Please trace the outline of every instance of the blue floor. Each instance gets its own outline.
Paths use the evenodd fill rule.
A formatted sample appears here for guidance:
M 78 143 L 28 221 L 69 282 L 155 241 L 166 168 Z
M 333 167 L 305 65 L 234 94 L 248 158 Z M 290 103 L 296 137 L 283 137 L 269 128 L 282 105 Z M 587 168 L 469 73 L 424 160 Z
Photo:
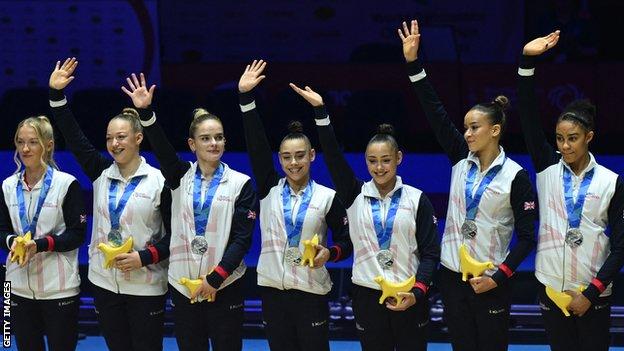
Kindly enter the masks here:
M 88 337 L 79 341 L 77 351 L 107 350 L 103 337 Z M 332 351 L 347 351 L 360 350 L 359 342 L 355 341 L 331 341 L 330 347 Z M 268 345 L 266 340 L 250 339 L 246 339 L 243 343 L 243 350 L 248 351 L 260 351 L 269 350 Z M 508 351 L 547 351 L 550 347 L 543 345 L 510 345 Z M 430 343 L 428 347 L 428 351 L 452 351 L 450 344 L 436 343 Z M 165 338 L 163 343 L 165 351 L 177 351 L 178 349 L 174 338 Z M 613 347 L 609 350 L 618 351 L 624 351 L 624 347 Z M 14 346 L 8 350 L 16 350 L 18 349 Z

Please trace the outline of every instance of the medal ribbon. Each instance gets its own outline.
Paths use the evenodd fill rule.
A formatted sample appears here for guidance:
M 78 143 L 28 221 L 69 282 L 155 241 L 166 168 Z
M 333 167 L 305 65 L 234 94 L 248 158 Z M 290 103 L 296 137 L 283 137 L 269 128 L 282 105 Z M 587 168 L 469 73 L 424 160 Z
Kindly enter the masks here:
M 473 162 L 468 172 L 466 180 L 465 191 L 466 213 L 466 220 L 474 220 L 476 217 L 479 203 L 485 190 L 502 168 L 506 159 L 505 157 L 502 164 L 492 167 L 486 174 L 481 181 L 474 195 L 472 194 L 472 190 L 476 181 L 477 167 L 476 163 Z
M 193 200 L 194 212 L 194 218 L 196 235 L 204 236 L 209 217 L 211 206 L 217 189 L 222 179 L 224 171 L 223 163 L 220 164 L 214 173 L 205 195 L 204 202 L 200 204 L 201 194 L 201 186 L 202 182 L 201 175 L 201 170 L 198 163 L 197 165 L 194 182 Z
M 582 214 L 582 210 L 587 192 L 593 178 L 594 173 L 594 169 L 592 169 L 586 173 L 581 183 L 577 196 L 576 201 L 574 201 L 573 195 L 572 176 L 571 172 L 568 168 L 564 166 L 563 180 L 566 211 L 568 215 L 568 223 L 570 228 L 578 228 L 580 225 Z
M 290 247 L 298 247 L 301 235 L 303 224 L 308 207 L 312 197 L 312 183 L 310 179 L 305 189 L 302 198 L 294 223 L 292 219 L 292 204 L 291 193 L 287 180 L 282 191 L 282 196 L 284 220 L 287 235 L 287 239 Z
M 130 197 L 144 176 L 137 176 L 132 178 L 124 190 L 118 204 L 117 201 L 117 188 L 120 181 L 116 179 L 111 179 L 109 189 L 108 203 L 111 225 L 111 229 L 118 230 L 120 229 L 120 218 L 125 208 Z M 114 205 L 117 203 L 117 206 Z
M 375 230 L 379 246 L 381 250 L 385 250 L 389 248 L 391 240 L 393 226 L 396 213 L 398 209 L 402 191 L 399 187 L 392 196 L 389 209 L 388 210 L 385 223 L 382 224 L 382 220 L 380 210 L 380 202 L 378 199 L 371 197 L 370 201 Z
M 23 188 L 22 181 L 24 173 L 20 173 L 20 180 L 18 180 L 16 192 L 19 209 L 19 215 L 22 227 L 23 235 L 30 231 L 33 236 L 35 235 L 37 224 L 45 199 L 50 189 L 53 175 L 53 168 L 48 165 L 44 178 L 41 190 L 40 191 L 36 209 L 31 222 L 28 222 L 27 213 L 23 192 Z

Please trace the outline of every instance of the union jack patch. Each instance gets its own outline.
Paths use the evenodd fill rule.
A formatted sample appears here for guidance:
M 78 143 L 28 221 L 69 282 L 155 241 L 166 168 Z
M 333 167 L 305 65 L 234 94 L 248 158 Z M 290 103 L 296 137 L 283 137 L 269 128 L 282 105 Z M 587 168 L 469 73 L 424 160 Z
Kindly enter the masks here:
M 86 214 L 82 214 L 79 216 L 80 222 L 81 223 L 86 223 L 87 221 L 87 216 Z
M 526 201 L 528 202 L 524 202 L 524 209 L 525 211 L 530 210 L 535 210 L 535 202 L 533 201 Z
M 257 216 L 255 211 L 249 210 L 247 214 L 247 219 L 250 219 L 255 220 Z
M 343 225 L 347 225 L 348 224 L 348 220 L 347 216 L 344 216 L 343 219 Z

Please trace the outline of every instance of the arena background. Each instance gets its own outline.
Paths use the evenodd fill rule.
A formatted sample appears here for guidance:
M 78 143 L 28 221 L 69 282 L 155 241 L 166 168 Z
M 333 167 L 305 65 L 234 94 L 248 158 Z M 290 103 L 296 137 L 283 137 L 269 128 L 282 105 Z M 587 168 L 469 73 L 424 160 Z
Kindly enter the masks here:
M 516 107 L 516 69 L 523 42 L 556 29 L 562 29 L 561 43 L 541 59 L 536 71 L 543 129 L 552 142 L 556 117 L 567 103 L 577 98 L 590 98 L 598 109 L 596 137 L 591 146 L 600 163 L 624 175 L 624 156 L 621 138 L 624 133 L 624 103 L 620 85 L 624 77 L 624 48 L 621 44 L 624 3 L 616 0 L 592 1 L 587 0 L 515 1 L 475 0 L 408 0 L 385 2 L 370 0 L 294 0 L 181 1 L 165 0 L 0 1 L 0 150 L 0 176 L 4 178 L 15 172 L 13 136 L 17 122 L 28 116 L 48 113 L 47 80 L 55 61 L 74 55 L 80 63 L 67 94 L 74 111 L 89 139 L 105 153 L 104 138 L 107 120 L 131 102 L 119 89 L 130 72 L 143 72 L 158 86 L 154 107 L 174 146 L 188 159 L 192 159 L 186 144 L 192 108 L 203 106 L 222 118 L 228 143 L 224 159 L 231 167 L 251 175 L 243 134 L 236 89 L 239 76 L 247 63 L 256 58 L 268 60 L 267 78 L 258 90 L 258 104 L 274 150 L 284 134 L 287 121 L 301 119 L 314 145 L 318 146 L 311 108 L 287 86 L 289 82 L 309 85 L 323 94 L 337 135 L 359 177 L 368 179 L 362 152 L 376 125 L 386 121 L 396 126 L 398 143 L 407 155 L 398 172 L 407 182 L 425 191 L 433 202 L 442 232 L 448 197 L 450 165 L 430 131 L 407 78 L 397 28 L 403 20 L 418 19 L 421 31 L 421 55 L 429 76 L 453 120 L 461 127 L 464 113 L 473 105 L 503 93 L 512 100 L 503 147 L 534 176 L 520 131 Z M 517 306 L 515 320 L 514 342 L 545 342 L 535 302 L 534 253 L 522 265 L 517 275 L 514 302 Z M 349 327 L 348 300 L 351 259 L 337 264 L 329 264 L 334 280 L 334 337 L 355 338 Z M 249 288 L 246 327 L 249 336 L 262 336 L 253 323 L 258 314 L 254 270 L 259 251 L 259 233 L 256 227 L 253 246 L 245 261 L 251 268 L 246 277 Z M 57 160 L 62 170 L 78 176 L 87 200 L 92 200 L 92 186 L 71 155 L 65 151 L 62 136 L 57 134 Z M 89 310 L 89 288 L 83 275 L 84 319 L 81 323 L 87 332 L 98 332 Z M 623 344 L 624 311 L 614 307 L 614 344 Z M 330 179 L 320 154 L 313 166 L 313 178 L 321 183 L 332 187 Z M 624 306 L 624 294 L 616 283 L 614 304 Z M 445 339 L 443 321 L 439 320 L 434 338 Z M 86 243 L 80 250 L 81 270 L 86 271 Z M 150 163 L 157 165 L 146 142 L 143 153 Z

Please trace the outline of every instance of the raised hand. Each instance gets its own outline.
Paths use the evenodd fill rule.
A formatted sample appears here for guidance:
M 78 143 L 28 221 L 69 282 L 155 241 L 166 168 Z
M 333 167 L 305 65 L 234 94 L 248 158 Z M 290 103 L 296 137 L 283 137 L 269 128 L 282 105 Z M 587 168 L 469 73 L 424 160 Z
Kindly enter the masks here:
M 305 86 L 304 90 L 298 87 L 294 84 L 289 82 L 289 86 L 297 93 L 301 96 L 313 106 L 315 107 L 324 105 L 323 104 L 323 100 L 321 96 L 310 88 L 309 86 Z
M 121 87 L 122 91 L 128 95 L 132 100 L 133 103 L 136 108 L 146 108 L 150 106 L 153 98 L 154 91 L 156 87 L 154 84 L 148 90 L 145 77 L 143 73 L 140 73 L 140 81 L 133 72 L 130 77 L 126 78 L 128 85 L 129 89 L 124 86 Z
M 416 60 L 419 46 L 420 35 L 419 30 L 418 23 L 416 20 L 412 20 L 410 24 L 411 30 L 408 26 L 406 22 L 402 22 L 402 30 L 400 27 L 398 30 L 399 37 L 401 38 L 403 47 L 403 51 L 406 62 L 411 62 Z
M 536 56 L 541 54 L 550 49 L 556 45 L 559 39 L 560 35 L 560 31 L 558 30 L 553 32 L 546 36 L 537 38 L 531 41 L 524 46 L 523 51 L 524 55 L 532 56 Z
M 239 81 L 239 85 L 238 85 L 240 93 L 245 93 L 250 91 L 254 89 L 262 80 L 266 78 L 266 75 L 261 75 L 266 66 L 266 62 L 262 60 L 254 60 L 251 65 L 247 65 L 246 68 Z
M 49 80 L 49 87 L 54 89 L 61 90 L 65 88 L 75 77 L 72 75 L 76 68 L 78 64 L 77 59 L 73 57 L 71 58 L 67 58 L 62 65 L 60 61 L 56 62 L 55 68 L 51 74 Z

